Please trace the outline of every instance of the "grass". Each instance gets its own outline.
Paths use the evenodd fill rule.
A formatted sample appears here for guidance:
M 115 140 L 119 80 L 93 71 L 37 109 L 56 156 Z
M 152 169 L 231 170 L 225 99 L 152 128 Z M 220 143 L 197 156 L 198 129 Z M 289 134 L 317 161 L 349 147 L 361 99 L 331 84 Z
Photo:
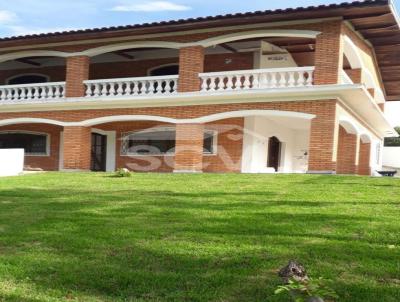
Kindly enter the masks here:
M 280 282 L 276 271 L 290 259 L 298 259 L 308 268 L 310 276 L 322 276 L 334 280 L 334 288 L 340 296 L 339 302 L 398 302 L 400 298 L 400 179 L 298 175 L 206 175 L 135 174 L 130 178 L 114 178 L 107 174 L 73 174 L 50 173 L 0 179 L 0 301 L 32 302 L 45 301 L 220 301 L 290 301 L 286 297 L 274 296 L 273 291 Z

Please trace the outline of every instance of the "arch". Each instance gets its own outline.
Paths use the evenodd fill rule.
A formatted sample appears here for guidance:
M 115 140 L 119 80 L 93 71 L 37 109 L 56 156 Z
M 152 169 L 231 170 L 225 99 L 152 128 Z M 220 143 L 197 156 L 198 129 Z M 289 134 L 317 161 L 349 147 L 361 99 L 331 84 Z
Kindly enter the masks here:
M 171 118 L 159 116 L 145 115 L 120 115 L 116 116 L 108 116 L 97 118 L 87 120 L 80 122 L 79 121 L 79 125 L 84 126 L 92 126 L 106 123 L 115 122 L 119 122 L 140 121 L 152 121 L 170 123 L 177 123 L 178 120 Z
M 223 43 L 226 43 L 241 40 L 254 38 L 275 37 L 287 37 L 310 38 L 314 38 L 321 33 L 317 31 L 305 30 L 297 30 L 275 29 L 268 30 L 255 30 L 251 31 L 239 32 L 214 37 L 200 41 L 198 44 L 204 47 L 208 47 Z
M 357 134 L 360 132 L 357 125 L 352 121 L 346 118 L 343 118 L 339 119 L 339 125 L 341 126 L 345 129 L 347 133 L 352 134 Z
M 265 117 L 271 116 L 299 118 L 301 119 L 310 120 L 316 117 L 315 115 L 306 113 L 286 111 L 272 110 L 241 110 L 237 111 L 233 111 L 214 114 L 190 120 L 186 122 L 203 123 L 211 122 L 224 119 L 241 117 L 258 116 L 267 116 Z
M 3 126 L 17 124 L 25 124 L 30 123 L 34 124 L 39 123 L 55 125 L 60 126 L 65 126 L 69 124 L 69 123 L 64 122 L 55 120 L 40 118 L 11 118 L 13 119 L 8 119 L 0 120 L 0 126 Z
M 45 57 L 49 56 L 54 57 L 61 57 L 65 58 L 70 56 L 74 54 L 73 53 L 69 53 L 58 51 L 35 50 L 34 50 L 30 50 L 32 51 L 24 51 L 9 53 L 1 55 L 0 56 L 0 63 L 4 62 L 21 58 L 30 57 Z
M 160 41 L 138 41 L 134 42 L 128 42 L 102 46 L 95 48 L 89 49 L 73 55 L 83 55 L 92 57 L 106 53 L 127 49 L 142 48 L 161 48 L 174 49 L 178 49 L 184 46 L 186 44 L 182 43 Z

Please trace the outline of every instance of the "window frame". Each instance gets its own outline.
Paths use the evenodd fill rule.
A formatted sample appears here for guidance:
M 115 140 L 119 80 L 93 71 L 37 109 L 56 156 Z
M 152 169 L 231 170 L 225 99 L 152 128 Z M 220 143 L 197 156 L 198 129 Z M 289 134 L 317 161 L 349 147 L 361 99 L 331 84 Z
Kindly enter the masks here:
M 0 131 L 0 135 L 3 134 L 28 134 L 32 135 L 45 136 L 46 138 L 46 152 L 44 153 L 29 153 L 24 151 L 24 155 L 27 157 L 48 157 L 51 155 L 50 146 L 50 142 L 51 138 L 50 134 L 41 132 L 30 131 L 16 130 L 6 130 L 4 131 Z
M 172 131 L 176 133 L 176 127 L 157 127 L 155 128 L 151 128 L 142 130 L 125 132 L 121 133 L 121 138 L 120 153 L 119 151 L 121 157 L 125 156 L 146 157 L 158 157 L 171 156 L 175 156 L 175 151 L 171 152 L 162 153 L 156 154 L 146 154 L 126 152 L 122 151 L 127 148 L 124 145 L 127 139 L 131 135 L 137 134 L 157 132 L 168 131 Z M 213 156 L 217 155 L 218 141 L 218 132 L 215 130 L 204 129 L 204 133 L 210 133 L 213 138 L 212 145 L 212 152 L 203 152 L 203 156 Z M 176 138 L 175 143 L 176 145 Z

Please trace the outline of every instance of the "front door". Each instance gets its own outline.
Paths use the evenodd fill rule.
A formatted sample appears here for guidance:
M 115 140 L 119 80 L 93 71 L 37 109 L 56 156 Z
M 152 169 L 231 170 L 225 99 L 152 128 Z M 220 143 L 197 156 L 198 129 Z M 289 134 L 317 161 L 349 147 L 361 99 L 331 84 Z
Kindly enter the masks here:
M 268 167 L 273 168 L 275 168 L 276 173 L 279 169 L 280 161 L 281 147 L 281 143 L 278 138 L 274 136 L 274 137 L 269 138 L 268 151 Z
M 94 171 L 106 171 L 106 154 L 107 136 L 95 133 L 92 133 L 91 152 L 91 170 Z

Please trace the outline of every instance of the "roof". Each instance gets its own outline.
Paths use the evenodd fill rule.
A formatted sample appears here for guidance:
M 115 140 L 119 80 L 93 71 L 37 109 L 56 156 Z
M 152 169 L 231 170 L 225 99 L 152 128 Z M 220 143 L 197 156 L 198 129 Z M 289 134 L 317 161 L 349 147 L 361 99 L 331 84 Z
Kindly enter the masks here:
M 94 33 L 127 30 L 134 29 L 155 27 L 173 25 L 179 25 L 190 24 L 209 21 L 223 20 L 245 18 L 254 17 L 279 15 L 291 13 L 298 13 L 323 11 L 340 8 L 342 9 L 360 7 L 358 8 L 376 6 L 387 5 L 392 1 L 388 0 L 367 0 L 363 1 L 344 2 L 339 4 L 334 4 L 302 7 L 270 10 L 247 12 L 241 13 L 220 15 L 183 19 L 164 21 L 158 22 L 108 27 L 74 30 L 59 32 L 14 36 L 0 38 L 0 41 L 5 41 L 43 37 L 51 37 L 56 36 L 77 34 Z
M 45 43 L 116 37 L 141 34 L 160 33 L 225 26 L 238 25 L 253 23 L 261 23 L 337 17 L 342 18 L 347 21 L 366 39 L 374 46 L 375 51 L 385 88 L 388 100 L 400 100 L 400 32 L 399 19 L 395 10 L 392 0 L 365 0 L 335 4 L 292 8 L 260 11 L 175 20 L 170 21 L 97 28 L 30 35 L 6 37 L 0 38 L 0 47 L 31 45 Z

